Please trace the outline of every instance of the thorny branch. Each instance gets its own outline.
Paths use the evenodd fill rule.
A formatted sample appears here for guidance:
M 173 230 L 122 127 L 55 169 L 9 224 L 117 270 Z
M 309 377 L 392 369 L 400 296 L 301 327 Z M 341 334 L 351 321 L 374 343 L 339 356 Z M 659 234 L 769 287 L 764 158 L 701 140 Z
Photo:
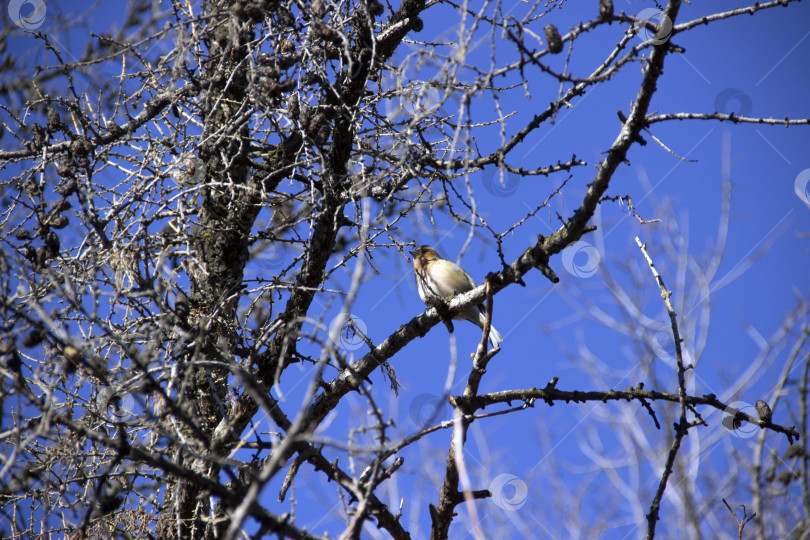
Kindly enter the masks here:
M 659 427 L 655 406 L 663 401 L 680 405 L 674 439 L 647 520 L 651 539 L 678 448 L 689 429 L 703 423 L 698 407 L 732 410 L 712 395 L 689 396 L 675 308 L 644 246 L 640 244 L 665 301 L 677 352 L 678 390 L 562 391 L 555 386 L 480 393 L 489 364 L 505 352 L 487 349 L 487 334 L 502 305 L 495 297 L 512 284 L 524 285 L 533 268 L 556 284 L 555 256 L 596 229 L 593 220 L 616 172 L 651 125 L 677 119 L 792 126 L 810 125 L 804 118 L 766 119 L 715 113 L 654 113 L 649 111 L 668 54 L 683 50 L 670 41 L 634 40 L 639 30 L 658 31 L 656 22 L 613 11 L 611 1 L 559 38 L 569 49 L 564 71 L 552 67 L 554 50 L 532 28 L 555 7 L 530 4 L 508 16 L 499 1 L 478 13 L 466 4 L 404 0 L 397 6 L 371 0 L 347 2 L 223 0 L 165 4 L 131 1 L 120 29 L 89 32 L 84 54 L 70 55 L 50 29 L 90 28 L 91 13 L 74 18 L 48 3 L 44 31 L 23 31 L 24 12 L 2 34 L 17 32 L 33 46 L 17 58 L 4 51 L 0 108 L 8 149 L 0 150 L 4 207 L 0 217 L 0 357 L 0 399 L 3 403 L 0 508 L 13 537 L 50 536 L 72 528 L 92 537 L 235 538 L 245 534 L 317 539 L 296 507 L 310 481 L 334 488 L 339 527 L 323 535 L 358 538 L 374 525 L 392 538 L 408 539 L 421 511 L 434 539 L 449 538 L 462 503 L 479 538 L 490 524 L 477 516 L 490 492 L 479 488 L 464 451 L 472 423 L 533 408 L 536 402 L 639 401 Z M 352 311 L 372 276 L 409 272 L 400 255 L 418 237 L 438 238 L 437 230 L 461 224 L 476 241 L 496 243 L 501 267 L 491 267 L 483 285 L 413 318 L 391 332 L 362 328 Z M 372 380 L 378 367 L 397 391 L 401 350 L 450 316 L 482 302 L 485 306 L 484 331 L 462 394 L 449 397 L 455 419 L 403 433 Z M 534 235 L 517 256 L 506 257 L 503 241 L 530 229 L 539 211 L 568 196 L 569 183 L 587 162 L 577 156 L 523 159 L 517 149 L 574 102 L 636 64 L 644 69 L 631 107 L 584 193 L 549 235 Z M 403 477 L 404 451 L 444 428 L 453 431 L 429 506 L 390 499 Z M 513 226 L 497 226 L 469 180 L 471 174 L 492 169 L 523 182 L 553 180 L 544 196 L 508 218 Z M 620 33 L 589 72 L 575 73 L 576 44 L 591 32 L 618 29 Z M 536 73 L 557 86 L 551 100 L 533 99 L 531 115 L 520 115 L 504 98 L 537 87 Z M 702 25 L 791 3 L 778 1 L 741 8 L 673 26 L 672 37 Z M 452 16 L 453 38 L 416 41 L 434 13 Z M 733 418 L 800 440 L 798 430 L 733 410 Z M 492 46 L 489 66 L 475 56 L 483 34 Z M 662 13 L 675 22 L 681 3 L 672 1 Z M 278 506 L 262 496 L 279 480 Z M 484 407 L 515 402 L 518 406 L 476 415 Z M 454 360 L 444 388 L 444 398 L 452 395 Z M 800 396 L 806 401 L 807 361 Z M 497 142 L 484 134 L 499 129 Z

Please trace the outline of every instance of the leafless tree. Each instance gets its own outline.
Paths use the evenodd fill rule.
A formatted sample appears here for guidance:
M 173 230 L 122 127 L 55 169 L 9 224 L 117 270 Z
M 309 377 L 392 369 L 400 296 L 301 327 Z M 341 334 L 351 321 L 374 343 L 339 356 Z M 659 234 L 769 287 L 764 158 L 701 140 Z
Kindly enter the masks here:
M 653 493 L 637 494 L 648 538 L 654 537 L 662 500 L 674 475 L 680 479 L 673 492 L 685 493 L 683 440 L 704 428 L 709 412 L 729 418 L 731 431 L 750 425 L 762 427 L 758 440 L 779 434 L 791 443 L 801 476 L 802 503 L 790 523 L 802 531 L 810 524 L 806 451 L 807 347 L 806 304 L 799 305 L 773 343 L 791 339 L 794 350 L 782 381 L 800 419 L 799 429 L 689 390 L 694 366 L 683 355 L 684 307 L 655 269 L 657 253 L 640 242 L 636 255 L 651 272 L 643 279 L 663 297 L 673 350 L 669 380 L 647 364 L 648 387 L 575 391 L 529 383 L 524 388 L 481 393 L 487 366 L 501 351 L 480 340 L 463 393 L 442 396 L 452 404 L 453 419 L 404 432 L 393 425 L 392 401 L 381 403 L 369 382 L 397 396 L 397 354 L 409 343 L 469 305 L 485 302 L 489 325 L 499 292 L 532 274 L 556 283 L 555 260 L 597 227 L 593 219 L 600 206 L 620 201 L 636 216 L 631 199 L 609 196 L 608 187 L 632 148 L 647 144 L 656 124 L 686 120 L 790 126 L 810 125 L 804 118 L 775 120 L 722 113 L 655 113 L 649 108 L 668 56 L 679 53 L 676 37 L 708 23 L 763 13 L 794 2 L 776 0 L 681 22 L 681 2 L 671 2 L 647 18 L 615 12 L 610 0 L 594 3 L 592 17 L 565 32 L 543 24 L 543 17 L 566 2 L 483 3 L 439 1 L 226 0 L 160 3 L 137 0 L 129 3 L 119 28 L 91 37 L 81 56 L 64 55 L 69 30 L 86 28 L 90 19 L 58 12 L 10 13 L 3 39 L 24 30 L 39 48 L 6 53 L 2 77 L 3 151 L 0 281 L 2 323 L 0 496 L 4 536 L 211 538 L 263 537 L 318 538 L 299 522 L 296 500 L 309 489 L 303 468 L 338 487 L 326 495 L 343 522 L 341 538 L 425 536 L 415 523 L 429 520 L 431 538 L 448 538 L 460 512 L 477 538 L 498 536 L 477 517 L 476 506 L 492 492 L 470 475 L 463 451 L 474 421 L 551 404 L 633 402 L 654 420 L 648 426 L 628 422 L 620 442 L 658 483 Z M 436 222 L 460 224 L 489 247 L 494 265 L 483 286 L 451 300 L 442 299 L 377 342 L 351 313 L 374 271 L 405 262 L 412 237 L 435 235 Z M 642 69 L 629 109 L 619 113 L 615 138 L 592 172 L 578 156 L 539 160 L 529 168 L 512 165 L 515 147 L 577 99 L 612 81 L 619 72 Z M 540 177 L 556 179 L 546 196 L 514 210 L 509 227 L 491 226 L 471 186 L 470 174 L 489 170 L 491 190 Z M 516 257 L 507 258 L 502 242 L 564 193 L 573 173 L 590 175 L 587 190 L 549 236 L 540 235 Z M 441 469 L 406 507 L 392 496 L 408 451 L 443 430 L 444 452 L 423 455 Z M 623 29 L 618 40 L 589 73 L 554 69 L 548 59 L 566 49 L 575 58 L 577 41 L 606 26 Z M 754 460 L 753 511 L 762 516 L 779 495 L 767 490 L 785 468 L 761 447 Z M 443 42 L 418 41 L 426 20 L 440 10 L 455 14 Z M 533 118 L 516 126 L 506 95 L 535 92 Z M 629 333 L 633 295 L 626 295 L 624 321 L 604 318 L 605 325 Z M 483 32 L 493 47 L 487 63 L 469 61 Z M 328 425 L 337 411 L 364 419 L 337 429 Z M 556 90 L 532 90 L 528 73 L 540 73 Z M 290 374 L 306 371 L 304 388 L 290 388 Z M 692 512 L 688 524 L 699 535 L 702 512 Z M 278 503 L 261 495 L 270 484 L 278 488 Z M 48 34 L 36 30 L 44 20 L 63 31 Z M 787 376 L 794 365 L 804 365 L 801 381 Z M 750 526 L 765 538 L 769 527 L 757 520 Z M 635 343 L 650 346 L 651 336 L 642 333 Z

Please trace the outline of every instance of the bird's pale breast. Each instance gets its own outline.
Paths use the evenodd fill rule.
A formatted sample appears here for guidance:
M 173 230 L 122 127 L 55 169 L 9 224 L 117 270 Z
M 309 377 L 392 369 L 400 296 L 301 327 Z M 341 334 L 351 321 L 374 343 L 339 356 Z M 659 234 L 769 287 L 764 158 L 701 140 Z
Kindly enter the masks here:
M 420 297 L 424 300 L 427 295 L 439 296 L 445 298 L 469 291 L 475 287 L 475 283 L 469 275 L 455 263 L 445 260 L 434 260 L 428 262 L 423 273 L 425 290 L 419 286 Z

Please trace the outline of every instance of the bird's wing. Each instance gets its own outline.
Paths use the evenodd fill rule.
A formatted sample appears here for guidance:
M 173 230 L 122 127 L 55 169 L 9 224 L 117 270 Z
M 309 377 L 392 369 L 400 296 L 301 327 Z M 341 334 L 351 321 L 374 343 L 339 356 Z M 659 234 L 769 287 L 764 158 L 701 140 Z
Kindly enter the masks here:
M 434 279 L 442 286 L 442 295 L 447 296 L 456 295 L 466 292 L 475 288 L 475 281 L 460 266 L 451 261 L 443 260 L 436 266 L 437 274 Z

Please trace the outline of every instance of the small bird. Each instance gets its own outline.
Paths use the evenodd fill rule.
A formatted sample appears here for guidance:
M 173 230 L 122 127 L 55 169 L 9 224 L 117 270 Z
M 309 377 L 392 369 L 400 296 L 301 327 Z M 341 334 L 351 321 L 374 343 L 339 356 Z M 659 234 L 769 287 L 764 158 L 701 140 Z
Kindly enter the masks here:
M 413 263 L 419 297 L 427 304 L 430 297 L 437 297 L 443 300 L 469 291 L 475 288 L 476 284 L 470 275 L 454 262 L 441 258 L 433 247 L 424 245 L 410 252 L 413 257 Z M 482 303 L 471 307 L 455 315 L 454 319 L 470 321 L 483 329 L 485 322 L 485 311 Z M 494 348 L 499 347 L 503 337 L 494 327 L 490 325 L 489 340 Z

